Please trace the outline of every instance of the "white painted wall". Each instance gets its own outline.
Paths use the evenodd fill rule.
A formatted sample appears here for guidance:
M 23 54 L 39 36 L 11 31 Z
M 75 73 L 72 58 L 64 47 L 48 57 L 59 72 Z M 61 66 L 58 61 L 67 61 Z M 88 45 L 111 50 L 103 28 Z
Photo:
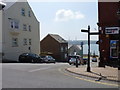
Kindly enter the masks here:
M 0 63 L 2 59 L 2 10 L 0 10 Z
M 32 52 L 38 54 L 40 53 L 40 44 L 39 27 L 39 23 L 35 17 L 34 14 L 29 6 L 27 2 L 18 2 L 16 3 L 8 9 L 4 11 L 3 16 L 4 21 L 3 28 L 3 50 L 4 56 L 3 58 L 5 59 L 12 60 L 16 61 L 21 53 L 30 52 L 30 50 L 27 48 L 31 47 L 31 53 Z M 10 29 L 9 23 L 9 19 L 8 18 L 16 19 L 19 20 L 20 24 L 19 22 L 19 28 L 20 26 L 19 30 L 14 30 Z M 23 44 L 23 40 L 24 38 L 31 39 L 32 39 L 32 45 L 28 45 L 24 46 Z M 18 45 L 20 46 L 16 47 L 12 47 L 12 39 L 13 37 L 18 38 Z M 23 31 L 23 24 L 31 25 L 31 32 L 27 31 Z M 26 16 L 22 16 L 21 13 L 21 8 L 25 8 Z M 28 10 L 32 11 L 31 12 L 31 17 L 28 17 Z M 16 32 L 20 34 L 16 35 L 10 34 L 13 33 Z
M 0 10 L 0 89 L 2 89 L 2 62 L 1 64 L 2 60 L 2 53 L 1 55 L 2 51 L 2 10 Z M 0 7 L 1 7 L 1 6 L 0 5 Z

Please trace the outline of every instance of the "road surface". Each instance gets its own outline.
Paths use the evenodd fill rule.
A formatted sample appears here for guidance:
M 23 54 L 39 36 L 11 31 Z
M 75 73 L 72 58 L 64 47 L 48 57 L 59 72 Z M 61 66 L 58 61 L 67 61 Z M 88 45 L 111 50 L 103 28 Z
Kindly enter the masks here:
M 71 67 L 69 64 L 65 63 L 47 64 L 34 64 L 27 63 L 29 64 L 21 63 L 3 63 L 2 66 L 2 88 L 118 88 L 118 85 L 117 87 L 115 82 L 115 85 L 110 85 L 111 82 L 106 82 L 104 81 L 100 83 L 95 82 L 91 82 L 95 80 L 94 79 L 83 77 L 84 76 L 75 75 L 64 70 L 66 69 L 64 68 Z M 83 79 L 87 79 L 87 81 L 85 80 Z M 103 84 L 106 83 L 108 84 Z

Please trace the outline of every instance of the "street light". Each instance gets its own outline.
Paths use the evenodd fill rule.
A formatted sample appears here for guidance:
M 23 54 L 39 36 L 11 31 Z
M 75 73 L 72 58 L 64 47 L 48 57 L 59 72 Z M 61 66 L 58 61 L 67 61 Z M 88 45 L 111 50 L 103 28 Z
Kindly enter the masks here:
M 87 72 L 91 72 L 90 67 L 90 26 L 88 24 L 88 30 L 83 30 L 82 28 L 81 32 L 87 32 L 88 34 L 88 59 L 87 68 Z
M 118 70 L 120 70 L 120 7 L 117 12 L 118 19 L 119 31 L 119 45 L 118 58 Z M 120 2 L 119 1 L 119 3 L 120 3 Z

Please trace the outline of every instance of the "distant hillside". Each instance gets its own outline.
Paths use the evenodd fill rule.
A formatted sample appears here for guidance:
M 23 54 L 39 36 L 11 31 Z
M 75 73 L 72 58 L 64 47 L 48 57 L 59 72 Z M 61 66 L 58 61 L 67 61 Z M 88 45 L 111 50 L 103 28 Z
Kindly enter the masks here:
M 73 44 L 80 45 L 81 43 L 82 41 L 83 43 L 84 44 L 88 44 L 88 41 L 86 40 L 72 40 L 74 41 L 70 40 L 69 39 L 68 44 Z M 96 44 L 97 40 L 95 41 L 96 40 L 92 40 L 91 39 L 90 44 Z

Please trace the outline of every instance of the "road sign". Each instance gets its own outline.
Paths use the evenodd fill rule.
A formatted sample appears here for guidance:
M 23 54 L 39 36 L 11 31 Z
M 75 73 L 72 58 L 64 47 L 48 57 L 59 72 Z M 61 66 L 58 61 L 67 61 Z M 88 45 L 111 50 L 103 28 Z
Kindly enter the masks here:
M 119 27 L 108 27 L 106 28 L 105 29 L 105 34 L 119 34 Z
M 82 28 L 81 32 L 88 32 L 88 30 L 83 30 Z

